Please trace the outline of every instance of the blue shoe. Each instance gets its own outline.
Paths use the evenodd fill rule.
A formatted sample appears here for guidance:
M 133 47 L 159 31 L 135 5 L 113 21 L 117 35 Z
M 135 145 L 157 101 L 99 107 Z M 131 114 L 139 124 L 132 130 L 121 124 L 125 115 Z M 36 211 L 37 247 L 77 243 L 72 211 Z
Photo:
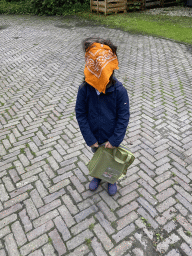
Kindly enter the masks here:
M 90 182 L 89 187 L 90 190 L 93 191 L 97 189 L 101 181 L 101 179 L 96 178 L 92 178 L 94 179 Z
M 108 191 L 109 195 L 113 196 L 114 195 L 115 195 L 117 191 L 117 187 L 116 183 L 112 184 L 108 183 Z

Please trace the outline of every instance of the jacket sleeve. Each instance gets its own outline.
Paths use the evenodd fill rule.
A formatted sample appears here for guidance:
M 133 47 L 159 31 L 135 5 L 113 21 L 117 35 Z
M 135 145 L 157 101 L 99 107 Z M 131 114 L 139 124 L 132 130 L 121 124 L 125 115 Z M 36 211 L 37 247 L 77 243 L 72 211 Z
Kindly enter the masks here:
M 88 146 L 91 146 L 97 142 L 97 141 L 91 130 L 88 122 L 87 115 L 88 110 L 86 108 L 86 86 L 80 86 L 78 92 L 76 102 L 75 110 L 76 114 L 76 118 L 78 122 L 80 129 L 81 132 L 85 141 Z
M 129 108 L 129 99 L 127 91 L 123 86 L 123 89 L 120 91 L 118 91 L 117 98 L 117 121 L 115 129 L 113 134 L 108 140 L 112 146 L 118 147 L 123 140 L 126 133 L 126 131 L 128 124 L 130 115 Z

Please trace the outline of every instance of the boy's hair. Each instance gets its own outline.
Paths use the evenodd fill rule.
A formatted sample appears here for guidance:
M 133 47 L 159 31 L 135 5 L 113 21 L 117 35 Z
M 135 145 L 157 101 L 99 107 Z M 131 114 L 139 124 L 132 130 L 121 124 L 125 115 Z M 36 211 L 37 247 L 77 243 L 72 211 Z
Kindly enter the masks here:
M 112 43 L 110 39 L 104 39 L 97 37 L 90 37 L 88 38 L 87 38 L 82 41 L 82 45 L 84 52 L 86 52 L 90 46 L 94 43 L 98 43 L 102 44 L 107 45 L 111 48 L 112 52 L 116 54 L 117 56 L 116 50 L 117 52 L 117 46 L 116 46 Z
M 112 43 L 110 39 L 104 39 L 97 37 L 89 37 L 85 39 L 82 42 L 83 51 L 85 52 L 88 51 L 90 46 L 94 43 L 98 43 L 102 44 L 107 45 L 111 48 L 112 52 L 117 55 L 117 46 L 116 46 Z M 115 81 L 113 77 L 114 71 L 113 72 L 109 80 L 110 80 L 109 83 L 112 81 L 112 85 Z M 84 83 L 85 81 L 85 76 L 83 81 Z

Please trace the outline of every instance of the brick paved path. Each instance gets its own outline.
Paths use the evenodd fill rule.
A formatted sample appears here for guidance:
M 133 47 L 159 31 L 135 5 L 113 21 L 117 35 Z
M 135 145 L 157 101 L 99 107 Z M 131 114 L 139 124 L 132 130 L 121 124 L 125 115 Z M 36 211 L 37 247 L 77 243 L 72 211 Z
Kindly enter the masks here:
M 192 194 L 192 131 L 191 127 L 192 115 L 192 50 L 186 46 L 167 40 L 144 36 L 131 35 L 122 31 L 98 26 L 91 26 L 91 22 L 84 23 L 73 18 L 16 16 L 0 15 L 0 141 L 0 255 L 19 256 L 88 255 L 109 256 L 149 256 L 164 255 L 169 256 L 192 255 Z M 77 89 L 83 78 L 84 63 L 81 40 L 92 35 L 111 38 L 118 45 L 119 69 L 115 74 L 128 90 L 131 106 L 131 118 L 123 144 L 135 153 L 136 160 L 129 170 L 125 179 L 118 182 L 118 193 L 113 197 L 108 196 L 104 182 L 94 194 L 87 189 L 90 181 L 86 164 L 92 156 L 90 148 L 85 145 L 75 118 L 74 111 Z

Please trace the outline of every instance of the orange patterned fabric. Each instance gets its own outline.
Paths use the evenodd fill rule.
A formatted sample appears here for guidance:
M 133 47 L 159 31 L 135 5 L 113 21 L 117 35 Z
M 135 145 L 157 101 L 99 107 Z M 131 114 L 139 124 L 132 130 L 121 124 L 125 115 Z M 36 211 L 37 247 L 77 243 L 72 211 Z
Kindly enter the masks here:
M 100 92 L 105 93 L 106 87 L 109 82 L 109 79 L 115 69 L 119 69 L 118 64 L 118 60 L 116 54 L 114 54 L 109 46 L 103 44 L 97 43 L 93 43 L 85 54 L 85 70 L 84 68 L 85 81 L 96 89 Z

